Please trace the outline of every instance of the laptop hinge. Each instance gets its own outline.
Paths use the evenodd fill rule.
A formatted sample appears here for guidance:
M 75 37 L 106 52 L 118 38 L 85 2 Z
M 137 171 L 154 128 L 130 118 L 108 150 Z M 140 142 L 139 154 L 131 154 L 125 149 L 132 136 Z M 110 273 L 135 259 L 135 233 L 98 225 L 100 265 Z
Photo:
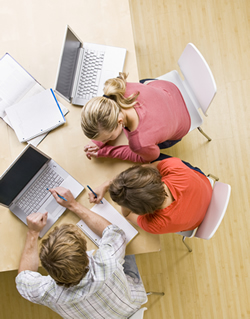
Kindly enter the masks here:
M 72 85 L 71 101 L 72 103 L 72 100 L 76 95 L 77 90 L 78 86 L 79 79 L 80 73 L 81 75 L 80 71 L 82 67 L 82 62 L 84 54 L 84 50 L 82 47 L 78 49 L 78 52 L 77 65 L 75 69 L 73 86 Z

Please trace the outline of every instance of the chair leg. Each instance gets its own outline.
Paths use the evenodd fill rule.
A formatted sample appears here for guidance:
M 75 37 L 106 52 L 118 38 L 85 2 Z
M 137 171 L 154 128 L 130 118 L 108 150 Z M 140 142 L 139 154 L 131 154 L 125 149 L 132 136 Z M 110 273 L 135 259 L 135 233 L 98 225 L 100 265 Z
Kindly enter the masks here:
M 202 133 L 208 140 L 209 141 L 213 140 L 199 127 L 196 128 L 200 131 L 201 135 Z
M 216 176 L 212 174 L 209 174 L 206 176 L 211 177 L 216 181 L 219 181 L 219 177 L 216 177 Z
M 163 292 L 150 292 L 152 291 L 145 293 L 148 295 L 152 295 L 152 294 L 164 296 L 166 294 Z
M 185 241 L 186 236 L 183 236 L 182 239 L 182 241 L 187 248 L 189 252 L 192 252 L 192 250 Z

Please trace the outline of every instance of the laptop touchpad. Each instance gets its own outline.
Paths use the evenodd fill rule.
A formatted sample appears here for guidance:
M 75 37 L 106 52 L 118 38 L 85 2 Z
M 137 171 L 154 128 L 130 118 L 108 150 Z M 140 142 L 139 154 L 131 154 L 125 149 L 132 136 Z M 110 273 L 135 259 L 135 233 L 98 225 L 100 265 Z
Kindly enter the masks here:
M 45 208 L 48 213 L 52 213 L 57 209 L 59 205 L 55 199 L 53 198 L 52 200 Z

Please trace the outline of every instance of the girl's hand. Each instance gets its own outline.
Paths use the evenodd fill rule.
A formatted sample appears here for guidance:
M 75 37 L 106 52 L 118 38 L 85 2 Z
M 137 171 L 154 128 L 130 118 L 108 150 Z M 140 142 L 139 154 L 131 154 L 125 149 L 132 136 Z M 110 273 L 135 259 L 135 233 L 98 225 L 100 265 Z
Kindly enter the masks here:
M 99 186 L 93 189 L 94 193 L 95 192 L 97 196 L 96 198 L 95 196 L 92 192 L 88 192 L 88 196 L 89 200 L 90 203 L 94 203 L 99 204 L 102 199 L 107 191 L 110 184 L 110 181 L 106 181 L 108 182 L 105 182 Z
M 84 150 L 86 153 L 87 158 L 91 160 L 92 157 L 95 158 L 97 157 L 98 151 L 100 149 L 97 145 L 93 143 L 94 144 L 89 144 L 84 146 Z

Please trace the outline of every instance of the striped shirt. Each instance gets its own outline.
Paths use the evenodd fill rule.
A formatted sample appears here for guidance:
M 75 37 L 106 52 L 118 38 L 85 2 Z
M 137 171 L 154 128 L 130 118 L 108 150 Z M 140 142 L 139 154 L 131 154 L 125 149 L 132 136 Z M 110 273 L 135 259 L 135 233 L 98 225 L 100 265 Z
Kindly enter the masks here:
M 124 273 L 122 264 L 124 263 L 125 249 L 126 248 L 124 232 L 115 225 L 110 225 L 104 230 L 103 235 L 99 248 L 93 256 L 93 251 L 88 252 L 89 260 L 89 270 L 87 274 L 78 285 L 68 288 L 57 285 L 55 281 L 49 276 L 43 276 L 37 272 L 25 270 L 18 274 L 16 278 L 16 285 L 19 292 L 22 296 L 31 302 L 47 306 L 64 318 L 77 319 L 75 318 L 98 319 L 127 318 L 139 309 L 148 299 L 141 279 L 137 284 L 133 279 Z

